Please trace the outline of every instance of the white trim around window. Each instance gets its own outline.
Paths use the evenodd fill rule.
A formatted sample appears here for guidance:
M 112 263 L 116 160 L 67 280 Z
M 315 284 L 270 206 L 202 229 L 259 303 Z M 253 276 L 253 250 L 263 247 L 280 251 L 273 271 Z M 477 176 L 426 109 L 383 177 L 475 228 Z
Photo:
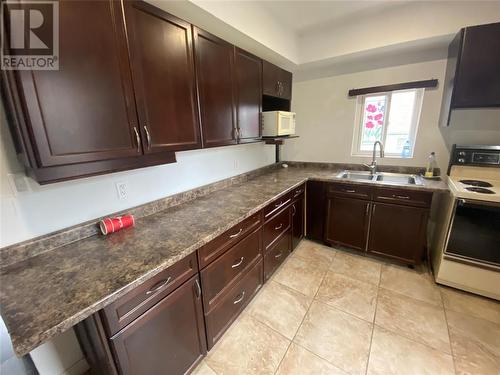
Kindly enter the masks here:
M 393 91 L 359 96 L 357 98 L 351 154 L 353 156 L 371 156 L 372 152 L 371 146 L 368 150 L 366 138 L 362 144 L 363 130 L 365 125 L 365 105 L 367 100 L 374 99 L 378 97 L 383 98 L 385 105 L 384 115 L 380 125 L 376 124 L 375 126 L 382 126 L 377 133 L 378 137 L 373 137 L 373 142 L 378 139 L 386 146 L 388 139 L 388 132 L 391 127 L 390 121 L 391 115 L 391 105 L 393 105 L 393 93 L 415 92 L 412 108 L 412 113 L 407 113 L 410 117 L 409 122 L 409 128 L 402 133 L 394 133 L 390 134 L 392 140 L 400 135 L 399 139 L 407 139 L 410 143 L 410 154 L 408 158 L 413 157 L 421 111 L 423 101 L 424 89 L 414 89 Z M 402 157 L 402 152 L 400 151 L 401 145 L 395 146 L 391 141 L 386 149 L 385 156 L 396 158 Z

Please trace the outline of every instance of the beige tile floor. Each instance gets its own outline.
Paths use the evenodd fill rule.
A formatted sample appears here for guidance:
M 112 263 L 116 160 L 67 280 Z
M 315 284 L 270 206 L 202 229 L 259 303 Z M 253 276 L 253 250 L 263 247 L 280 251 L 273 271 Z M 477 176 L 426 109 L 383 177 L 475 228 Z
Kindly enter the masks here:
M 405 375 L 446 374 L 500 375 L 500 303 L 449 288 L 437 286 L 425 270 L 412 270 L 341 250 L 337 250 L 308 241 L 303 241 L 280 268 L 211 351 L 194 372 L 195 375 L 257 375 L 271 374 L 287 375 L 357 374 Z

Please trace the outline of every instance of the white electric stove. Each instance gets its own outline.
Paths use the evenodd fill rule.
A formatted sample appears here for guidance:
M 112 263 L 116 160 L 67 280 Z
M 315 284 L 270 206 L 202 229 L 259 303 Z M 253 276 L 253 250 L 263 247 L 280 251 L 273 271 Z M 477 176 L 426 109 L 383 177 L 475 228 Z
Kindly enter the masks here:
M 432 250 L 434 271 L 436 282 L 500 300 L 500 146 L 455 146 L 453 148 L 448 171 L 448 183 L 450 194 L 441 198 L 439 206 L 439 219 Z

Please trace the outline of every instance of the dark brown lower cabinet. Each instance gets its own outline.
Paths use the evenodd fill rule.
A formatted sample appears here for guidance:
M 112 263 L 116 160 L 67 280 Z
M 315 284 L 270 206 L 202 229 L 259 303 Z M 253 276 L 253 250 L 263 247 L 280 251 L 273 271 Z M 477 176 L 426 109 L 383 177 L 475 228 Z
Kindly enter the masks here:
M 327 199 L 327 206 L 325 230 L 325 242 L 332 244 L 338 244 L 364 251 L 366 247 L 366 242 L 369 218 L 370 202 L 362 200 L 331 195 Z
M 368 242 L 368 252 L 388 257 L 411 264 L 417 264 L 421 261 L 425 247 L 425 243 L 428 215 L 428 209 L 424 208 L 382 203 L 373 203 L 370 226 L 370 232 Z
M 305 201 L 303 193 L 301 196 L 292 203 L 292 250 L 296 248 L 304 236 L 304 209 Z
M 323 242 L 324 238 L 325 206 L 325 191 L 326 183 L 319 181 L 308 181 L 306 187 L 307 192 L 306 195 L 306 203 L 307 208 L 306 213 L 306 234 L 309 239 Z
M 206 343 L 200 286 L 198 276 L 194 276 L 139 317 L 116 334 L 108 339 L 105 328 L 105 314 L 96 314 L 79 324 L 76 329 L 80 343 L 92 368 L 92 374 L 154 375 L 161 374 L 184 374 L 190 372 L 203 357 L 206 352 Z
M 280 237 L 270 249 L 266 251 L 264 258 L 264 279 L 267 281 L 276 270 L 283 262 L 290 253 L 291 245 L 291 233 L 289 229 L 287 232 Z

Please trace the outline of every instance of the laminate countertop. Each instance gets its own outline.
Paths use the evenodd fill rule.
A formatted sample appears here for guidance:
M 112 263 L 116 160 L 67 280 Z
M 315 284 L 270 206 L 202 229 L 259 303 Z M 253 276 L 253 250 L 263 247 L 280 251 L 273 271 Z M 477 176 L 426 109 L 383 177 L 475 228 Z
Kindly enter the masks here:
M 96 235 L 59 247 L 5 267 L 0 272 L 0 292 L 1 314 L 7 326 L 16 353 L 20 356 L 26 354 L 47 340 L 68 329 L 197 249 L 247 217 L 259 211 L 274 199 L 309 179 L 328 181 L 344 181 L 335 177 L 339 170 L 317 166 L 307 167 L 298 164 L 293 167 L 272 169 L 247 181 L 227 187 L 151 215 L 136 220 L 136 226 L 108 236 Z M 420 190 L 447 191 L 447 184 L 441 181 L 426 181 L 423 186 L 401 187 Z

